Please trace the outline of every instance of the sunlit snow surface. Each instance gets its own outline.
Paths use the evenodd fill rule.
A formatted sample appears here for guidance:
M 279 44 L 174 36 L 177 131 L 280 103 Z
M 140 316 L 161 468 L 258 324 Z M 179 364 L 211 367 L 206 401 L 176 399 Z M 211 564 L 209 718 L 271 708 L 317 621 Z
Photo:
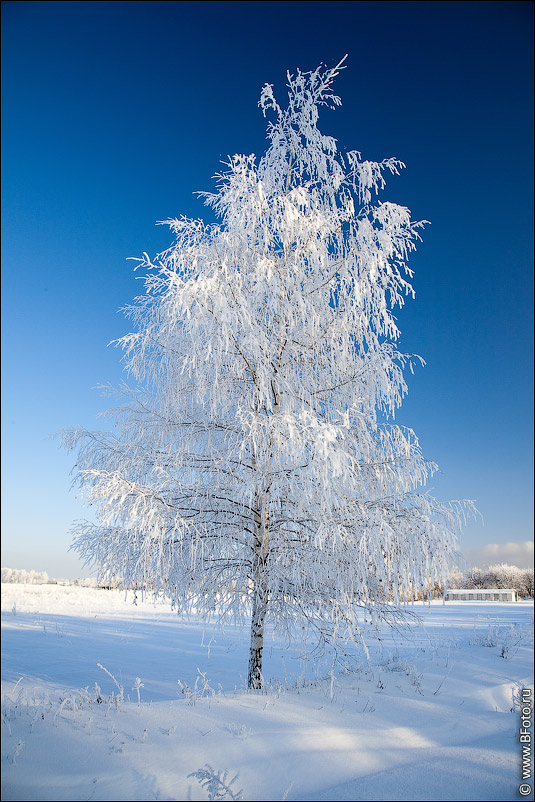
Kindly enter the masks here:
M 326 661 L 316 673 L 279 639 L 266 641 L 264 673 L 269 684 L 265 692 L 246 693 L 243 686 L 247 667 L 247 632 L 229 628 L 223 633 L 206 629 L 196 620 L 182 621 L 164 605 L 138 600 L 136 607 L 119 592 L 47 585 L 2 585 L 2 800 L 208 800 L 208 796 L 192 773 L 209 763 L 216 772 L 228 770 L 227 784 L 239 773 L 230 790 L 248 800 L 308 800 L 516 800 L 521 779 L 519 733 L 520 717 L 514 701 L 519 688 L 532 686 L 533 603 L 436 603 L 414 607 L 422 623 L 404 636 L 383 631 L 380 640 L 370 641 L 370 660 L 353 673 L 330 672 Z M 141 681 L 139 706 L 135 678 Z

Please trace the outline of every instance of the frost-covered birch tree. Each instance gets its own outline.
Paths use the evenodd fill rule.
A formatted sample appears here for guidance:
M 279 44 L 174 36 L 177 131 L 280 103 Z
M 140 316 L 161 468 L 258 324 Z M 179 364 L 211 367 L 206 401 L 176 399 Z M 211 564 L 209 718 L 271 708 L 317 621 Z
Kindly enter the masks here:
M 357 637 L 359 609 L 378 619 L 395 616 L 401 601 L 447 577 L 464 506 L 439 503 L 422 489 L 437 467 L 423 457 L 414 432 L 394 424 L 394 414 L 407 391 L 403 370 L 412 360 L 395 346 L 399 335 L 393 311 L 414 295 L 407 261 L 423 223 L 413 222 L 407 208 L 376 198 L 385 186 L 385 175 L 396 175 L 404 165 L 392 157 L 378 163 L 362 159 L 358 150 L 340 154 L 335 140 L 318 129 L 318 110 L 341 104 L 331 87 L 340 65 L 288 76 L 288 104 L 280 107 L 269 84 L 263 88 L 259 104 L 269 121 L 267 152 L 258 161 L 253 154 L 231 156 L 213 194 L 202 193 L 219 223 L 180 218 L 167 221 L 174 236 L 171 247 L 153 260 L 146 253 L 137 266 L 146 269 L 145 292 L 126 311 L 135 331 L 119 341 L 132 385 L 109 390 L 123 395 L 123 404 L 110 412 L 116 426 L 112 432 L 73 431 L 66 435 L 66 447 L 79 450 L 75 477 L 96 512 L 98 522 L 76 525 L 74 548 L 104 574 L 119 576 L 124 587 L 149 587 L 181 609 L 251 621 L 249 687 L 261 688 L 263 637 L 268 621 L 289 635 L 313 627 L 321 639 Z

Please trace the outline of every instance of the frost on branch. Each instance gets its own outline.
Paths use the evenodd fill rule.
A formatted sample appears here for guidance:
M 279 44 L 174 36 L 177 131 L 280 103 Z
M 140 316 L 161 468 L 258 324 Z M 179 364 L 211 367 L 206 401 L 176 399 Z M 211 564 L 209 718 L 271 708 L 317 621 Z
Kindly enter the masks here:
M 264 87 L 259 105 L 273 119 L 268 125 L 268 150 L 258 162 L 254 156 L 233 155 L 205 200 L 219 217 L 216 226 L 182 217 L 168 222 L 175 241 L 153 261 L 145 254 L 137 265 L 146 271 L 145 294 L 125 310 L 135 331 L 118 341 L 132 385 L 110 390 L 123 398 L 122 405 L 108 413 L 116 425 L 112 433 L 79 431 L 66 434 L 66 445 L 79 451 L 76 480 L 98 512 L 98 524 L 80 523 L 75 530 L 75 547 L 88 562 L 97 561 L 102 573 L 119 575 L 126 587 L 149 587 L 181 609 L 251 621 L 250 686 L 260 687 L 263 632 L 268 620 L 290 635 L 306 625 L 315 629 L 321 639 L 358 637 L 357 609 L 396 620 L 398 603 L 444 579 L 455 554 L 456 535 L 469 504 L 441 504 L 423 490 L 437 466 L 424 459 L 414 432 L 396 425 L 393 418 L 407 391 L 403 369 L 419 358 L 398 352 L 399 333 L 393 311 L 414 294 L 407 260 L 417 241 L 422 223 L 412 222 L 408 208 L 377 200 L 388 174 L 397 174 L 403 166 L 398 160 L 364 161 L 356 150 L 341 156 L 335 140 L 317 129 L 319 106 L 340 104 L 330 87 L 341 65 L 288 76 L 289 100 L 285 109 L 276 103 L 271 85 Z

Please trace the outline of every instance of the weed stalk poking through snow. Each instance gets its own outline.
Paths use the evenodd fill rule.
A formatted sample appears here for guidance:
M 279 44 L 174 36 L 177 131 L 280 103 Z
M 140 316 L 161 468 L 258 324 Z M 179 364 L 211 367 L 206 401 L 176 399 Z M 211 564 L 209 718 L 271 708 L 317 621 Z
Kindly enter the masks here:
M 116 679 L 111 672 L 106 669 L 103 665 L 97 662 L 97 666 L 103 670 L 112 679 L 119 691 L 119 692 L 116 698 L 116 703 L 124 702 L 124 690 L 123 686 L 119 685 Z
M 210 801 L 227 800 L 234 800 L 237 802 L 242 799 L 242 790 L 236 792 L 232 791 L 231 786 L 237 779 L 239 775 L 235 775 L 234 778 L 227 783 L 228 770 L 224 771 L 222 775 L 219 770 L 216 774 L 214 770 L 208 763 L 204 767 L 186 776 L 191 777 L 195 777 L 199 783 L 207 792 Z

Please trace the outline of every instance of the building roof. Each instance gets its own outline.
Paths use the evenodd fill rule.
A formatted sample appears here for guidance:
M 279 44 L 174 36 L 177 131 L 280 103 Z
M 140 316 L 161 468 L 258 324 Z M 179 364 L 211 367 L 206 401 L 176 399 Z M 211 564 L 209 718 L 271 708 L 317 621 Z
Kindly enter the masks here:
M 518 590 L 513 588 L 508 589 L 498 588 L 480 588 L 458 589 L 457 588 L 451 589 L 449 588 L 445 591 L 448 593 L 494 593 L 498 592 L 503 593 L 507 593 L 518 592 Z

